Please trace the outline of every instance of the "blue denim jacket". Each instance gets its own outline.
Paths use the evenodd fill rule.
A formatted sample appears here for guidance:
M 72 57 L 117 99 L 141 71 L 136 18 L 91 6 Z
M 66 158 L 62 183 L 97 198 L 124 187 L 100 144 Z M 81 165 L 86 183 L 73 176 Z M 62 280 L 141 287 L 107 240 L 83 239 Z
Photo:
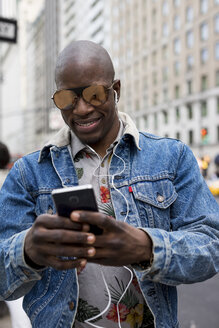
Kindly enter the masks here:
M 190 149 L 178 140 L 157 137 L 144 133 L 136 134 L 136 140 L 127 132 L 121 139 L 111 160 L 110 171 L 111 196 L 117 220 L 123 221 L 127 211 L 127 205 L 123 197 L 115 190 L 114 185 L 125 196 L 129 206 L 127 221 L 131 225 L 144 229 L 150 236 L 153 242 L 153 250 L 154 258 L 152 266 L 144 271 L 136 271 L 140 287 L 153 314 L 157 328 L 168 328 L 179 327 L 177 319 L 177 300 L 176 285 L 183 283 L 191 283 L 208 279 L 219 271 L 219 207 L 209 191 L 201 175 L 196 161 Z M 24 295 L 24 308 L 31 320 L 33 328 L 71 328 L 76 313 L 78 297 L 78 284 L 75 270 L 59 271 L 49 268 L 39 271 L 34 270 L 25 263 L 23 252 L 24 239 L 28 230 L 32 225 L 37 216 L 43 213 L 56 213 L 51 196 L 51 191 L 56 188 L 72 186 L 79 184 L 72 159 L 70 149 L 67 142 L 63 141 L 57 145 L 53 144 L 48 145 L 40 152 L 36 152 L 26 156 L 16 162 L 5 182 L 0 193 L 0 299 L 14 299 Z M 65 127 L 64 134 L 69 135 L 69 131 Z M 64 140 L 69 138 L 60 138 Z

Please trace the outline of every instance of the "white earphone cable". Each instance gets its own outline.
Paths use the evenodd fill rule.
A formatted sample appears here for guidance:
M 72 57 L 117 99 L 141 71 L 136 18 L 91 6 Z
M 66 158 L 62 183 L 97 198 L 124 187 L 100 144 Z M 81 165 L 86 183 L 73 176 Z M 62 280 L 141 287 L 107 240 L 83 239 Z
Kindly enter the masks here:
M 89 322 L 96 319 L 101 316 L 109 309 L 111 302 L 111 295 L 103 272 L 101 267 L 100 265 L 100 270 L 102 275 L 105 286 L 106 287 L 109 299 L 108 298 L 108 303 L 105 309 L 99 314 L 93 317 L 86 320 L 85 319 L 85 323 L 89 324 L 94 327 L 97 328 L 103 328 L 105 327 L 98 326 L 93 323 Z M 98 177 L 112 177 L 112 185 L 113 189 L 119 193 L 123 198 L 125 201 L 127 210 L 126 211 L 126 215 L 124 221 L 125 223 L 128 216 L 129 210 L 129 204 L 126 198 L 121 191 L 116 188 L 114 182 L 114 178 L 115 174 L 111 176 L 112 175 L 105 174 L 107 175 L 96 175 L 95 172 L 99 167 L 101 165 L 97 166 L 93 172 L 93 176 Z M 119 328 L 121 328 L 121 323 L 119 309 L 119 305 L 121 301 L 128 289 L 133 279 L 133 271 L 126 266 L 122 266 L 124 268 L 130 272 L 131 277 L 123 293 L 116 304 L 117 313 L 118 317 L 118 324 Z M 116 147 L 114 147 L 113 150 L 113 155 L 120 159 L 122 161 L 123 165 L 123 169 L 119 172 L 115 173 L 118 175 L 118 174 L 122 174 L 125 170 L 125 162 L 121 157 L 116 154 L 115 153 Z

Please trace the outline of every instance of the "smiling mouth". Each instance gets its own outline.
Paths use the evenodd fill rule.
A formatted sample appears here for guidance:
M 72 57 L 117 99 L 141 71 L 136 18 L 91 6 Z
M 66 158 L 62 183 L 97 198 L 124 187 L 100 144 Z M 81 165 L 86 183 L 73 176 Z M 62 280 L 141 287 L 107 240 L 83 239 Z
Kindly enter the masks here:
M 92 125 L 96 123 L 98 121 L 92 121 L 88 123 L 83 123 L 75 122 L 77 125 L 87 127 Z
M 75 121 L 74 123 L 79 126 L 82 127 L 89 127 L 96 124 L 98 121 L 99 123 L 100 118 L 96 119 L 92 121 L 87 122 L 83 122 Z

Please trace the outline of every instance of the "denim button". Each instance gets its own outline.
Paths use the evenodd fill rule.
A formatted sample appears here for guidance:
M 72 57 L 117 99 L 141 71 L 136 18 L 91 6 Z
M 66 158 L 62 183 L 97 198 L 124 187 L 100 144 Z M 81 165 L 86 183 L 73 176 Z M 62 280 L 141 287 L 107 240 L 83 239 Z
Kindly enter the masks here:
M 55 154 L 56 158 L 59 158 L 59 153 L 57 153 Z
M 75 306 L 73 301 L 72 301 L 70 302 L 69 303 L 69 308 L 72 312 L 73 311 Z
M 164 196 L 160 195 L 157 196 L 157 201 L 161 203 L 162 202 L 164 201 Z
M 49 214 L 53 214 L 53 210 L 51 206 L 49 206 L 47 212 Z

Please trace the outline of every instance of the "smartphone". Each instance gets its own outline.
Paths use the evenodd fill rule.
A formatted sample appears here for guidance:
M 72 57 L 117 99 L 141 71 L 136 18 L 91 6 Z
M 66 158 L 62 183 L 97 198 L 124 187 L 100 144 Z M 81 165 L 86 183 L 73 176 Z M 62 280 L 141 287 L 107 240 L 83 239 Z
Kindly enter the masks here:
M 69 217 L 71 212 L 75 210 L 98 211 L 98 208 L 93 188 L 91 184 L 82 185 L 71 187 L 56 189 L 52 190 L 52 195 L 58 215 L 66 217 Z M 102 234 L 102 229 L 95 225 L 90 225 L 90 232 L 94 233 L 94 234 L 98 235 Z

